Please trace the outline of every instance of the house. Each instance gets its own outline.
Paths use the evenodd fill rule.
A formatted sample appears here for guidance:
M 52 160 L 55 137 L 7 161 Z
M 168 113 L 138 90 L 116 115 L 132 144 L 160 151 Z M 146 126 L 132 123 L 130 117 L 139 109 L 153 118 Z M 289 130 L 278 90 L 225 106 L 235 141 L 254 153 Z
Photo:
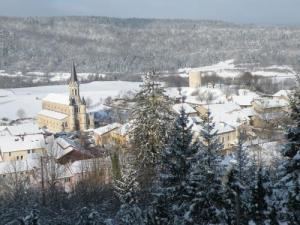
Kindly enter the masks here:
M 22 182 L 22 184 L 26 185 L 37 186 L 39 185 L 40 171 L 41 165 L 40 160 L 40 156 L 35 154 L 31 154 L 26 160 L 8 161 L 4 161 L 0 162 L 0 191 L 0 195 L 6 195 L 11 193 L 6 193 L 6 191 L 10 191 L 11 190 L 6 188 L 8 187 L 1 187 L 3 185 L 5 186 L 18 179 L 18 182 Z
M 252 120 L 252 124 L 254 127 L 261 128 L 266 128 L 277 127 L 280 121 L 286 114 L 288 110 L 288 101 L 284 100 L 285 99 L 264 98 L 259 98 L 261 99 L 257 99 L 252 102 L 252 106 L 255 113 Z
M 111 132 L 121 127 L 122 125 L 118 123 L 113 123 L 105 126 L 94 129 L 94 136 L 96 144 L 96 145 L 100 145 L 102 146 L 110 143 L 111 141 Z
M 86 130 L 90 128 L 94 129 L 94 119 L 93 114 L 88 114 L 87 112 L 85 99 L 80 97 L 79 82 L 77 76 L 76 69 L 74 63 L 73 64 L 70 81 L 69 82 L 69 96 L 58 94 L 50 94 L 45 97 L 42 102 L 42 109 L 39 113 L 37 117 L 38 124 L 40 128 L 46 128 L 51 132 L 74 131 L 82 131 Z
M 273 95 L 274 100 L 275 99 L 280 99 L 284 100 L 289 101 L 289 97 L 292 93 L 292 91 L 290 90 L 281 90 L 277 92 Z
M 124 124 L 120 127 L 116 129 L 111 132 L 111 137 L 113 142 L 119 145 L 127 145 L 129 142 L 129 134 L 132 127 L 132 121 L 128 121 L 130 122 Z
M 86 180 L 91 179 L 92 182 L 97 182 L 101 183 L 106 184 L 110 183 L 112 178 L 111 173 L 111 160 L 109 156 L 105 158 L 93 158 L 84 160 L 80 160 L 64 165 L 60 168 L 60 172 L 57 177 L 57 180 L 62 187 L 63 187 L 66 192 L 71 192 L 78 183 L 79 182 L 84 179 Z
M 39 135 L 28 135 L 20 137 L 12 136 L 4 136 L 0 137 L 0 161 L 26 160 L 28 156 L 29 156 L 34 153 L 37 154 L 43 154 L 45 151 L 45 140 L 43 135 L 41 134 L 37 134 Z
M 219 140 L 219 141 L 223 146 L 224 153 L 228 152 L 236 145 L 238 137 L 238 133 L 236 128 L 224 122 L 219 122 L 215 124 L 215 129 L 211 131 L 213 132 L 211 133 L 216 133 Z M 192 130 L 194 134 L 194 138 L 198 138 L 201 137 L 201 130 L 203 129 L 200 123 L 191 122 L 193 123 Z
M 60 164 L 65 164 L 79 160 L 88 159 L 93 157 L 93 155 L 88 151 L 81 147 L 79 144 L 67 137 L 60 137 L 56 139 L 55 138 L 51 151 L 53 152 L 48 152 L 48 155 L 55 157 L 55 161 Z

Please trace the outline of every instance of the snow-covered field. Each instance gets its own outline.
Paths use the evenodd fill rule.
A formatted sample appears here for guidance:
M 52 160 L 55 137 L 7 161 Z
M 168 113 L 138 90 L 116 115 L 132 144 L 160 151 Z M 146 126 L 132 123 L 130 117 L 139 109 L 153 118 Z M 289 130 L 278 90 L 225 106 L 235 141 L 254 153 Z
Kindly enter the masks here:
M 18 109 L 24 109 L 25 113 L 27 117 L 35 117 L 37 113 L 41 110 L 41 101 L 47 94 L 52 93 L 57 93 L 64 94 L 68 95 L 68 85 L 57 85 L 55 86 L 46 86 L 26 88 L 8 89 L 0 89 L 0 118 L 6 117 L 10 119 L 16 119 L 17 117 L 16 113 Z M 133 91 L 139 88 L 140 83 L 136 82 L 112 81 L 101 81 L 84 84 L 80 85 L 81 96 L 92 99 L 92 105 L 99 103 L 108 96 L 115 97 L 128 91 Z
M 263 77 L 285 78 L 290 78 L 294 77 L 296 73 L 292 67 L 287 65 L 280 66 L 276 65 L 271 66 L 267 67 L 255 67 L 251 69 L 249 69 L 253 66 L 247 65 L 236 65 L 233 59 L 223 61 L 213 65 L 194 68 L 183 68 L 178 70 L 178 71 L 182 77 L 187 77 L 190 70 L 194 70 L 199 71 L 205 73 L 209 75 L 210 74 L 216 73 L 218 76 L 226 78 L 229 77 L 236 77 L 242 73 L 246 71 L 250 72 L 254 75 L 265 76 Z

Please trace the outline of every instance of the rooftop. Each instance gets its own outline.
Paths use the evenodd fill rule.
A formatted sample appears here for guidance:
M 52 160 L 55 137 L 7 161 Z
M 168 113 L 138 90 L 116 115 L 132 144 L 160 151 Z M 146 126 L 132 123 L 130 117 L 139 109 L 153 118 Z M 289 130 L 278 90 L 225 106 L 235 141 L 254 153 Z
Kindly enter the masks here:
M 180 114 L 182 108 L 183 108 L 186 114 L 198 113 L 197 112 L 193 107 L 192 108 L 189 104 L 185 103 L 179 103 L 181 104 L 176 104 L 173 106 L 173 110 L 177 113 Z
M 38 135 L 25 135 L 23 139 L 19 137 L 10 136 L 6 136 L 0 137 L 0 151 L 2 152 L 6 152 L 23 151 L 35 149 L 40 149 L 45 147 L 45 143 L 44 136 L 40 134 Z
M 43 97 L 43 101 L 51 102 L 59 104 L 68 105 L 69 105 L 69 96 L 61 94 L 57 94 L 51 93 L 52 94 L 48 94 L 44 99 Z
M 68 115 L 61 113 L 53 111 L 47 110 L 42 110 L 39 112 L 39 116 L 40 115 L 56 119 L 57 120 L 62 120 L 68 117 Z
M 97 135 L 102 135 L 113 130 L 122 126 L 121 124 L 117 123 L 111 123 L 113 124 L 109 124 L 105 126 L 97 128 L 98 129 L 94 129 L 94 133 L 99 134 Z

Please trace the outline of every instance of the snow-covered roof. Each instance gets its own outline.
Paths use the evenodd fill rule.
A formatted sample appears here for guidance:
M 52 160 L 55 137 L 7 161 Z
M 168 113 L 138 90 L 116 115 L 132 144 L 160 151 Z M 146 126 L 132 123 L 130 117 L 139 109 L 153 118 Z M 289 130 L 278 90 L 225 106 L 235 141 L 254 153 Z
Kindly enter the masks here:
M 235 128 L 232 126 L 224 122 L 217 122 L 219 123 L 215 123 L 215 129 L 211 131 L 213 132 L 211 133 L 217 132 L 217 134 L 221 134 L 235 131 Z M 192 129 L 192 131 L 199 133 L 201 132 L 202 128 L 202 126 L 198 124 L 193 124 Z
M 13 126 L 8 126 L 6 127 L 8 132 L 12 135 L 14 136 L 25 135 L 40 134 L 44 133 L 42 129 L 39 128 L 37 124 L 27 123 L 25 124 L 20 124 Z
M 188 114 L 197 113 L 197 112 L 193 107 L 186 103 L 181 103 L 173 105 L 173 109 L 176 113 L 180 114 L 180 112 L 182 109 L 183 108 L 186 114 Z
M 284 107 L 288 105 L 288 101 L 281 99 L 262 98 L 259 99 L 254 100 L 254 102 L 262 108 L 266 109 L 271 108 L 277 108 Z
M 255 97 L 251 95 L 240 95 L 238 96 L 232 96 L 232 98 L 233 102 L 241 106 L 250 106 L 252 105 L 252 101 L 257 97 Z
M 19 137 L 10 136 L 6 136 L 0 137 L 0 151 L 3 152 L 25 151 L 28 150 L 45 148 L 45 140 L 43 135 L 39 134 L 37 135 L 25 135 L 23 139 Z
M 69 96 L 60 94 L 49 93 L 51 94 L 48 94 L 44 99 L 43 97 L 43 101 L 45 101 L 61 104 L 65 105 L 69 105 Z
M 72 177 L 75 174 L 79 174 L 89 172 L 91 172 L 96 169 L 103 168 L 109 168 L 111 164 L 110 156 L 105 158 L 95 158 L 83 160 L 78 160 L 74 162 L 70 165 L 61 165 L 60 169 L 61 171 L 58 178 Z
M 97 128 L 98 129 L 94 129 L 94 133 L 98 135 L 102 135 L 113 130 L 122 126 L 120 123 L 111 123 L 113 124 L 109 124 L 105 126 Z
M 68 115 L 61 113 L 53 111 L 47 110 L 42 110 L 39 112 L 39 116 L 40 115 L 56 119 L 57 120 L 62 120 L 68 117 Z
M 212 115 L 212 116 L 221 114 L 231 112 L 236 110 L 240 110 L 241 108 L 240 106 L 235 103 L 229 102 L 231 103 L 218 104 L 214 104 L 204 105 L 202 106 L 206 109 L 209 109 Z
M 277 92 L 272 96 L 277 97 L 282 97 L 280 96 L 288 97 L 291 93 L 293 91 L 289 90 L 281 90 Z
M 56 139 L 52 151 L 55 151 L 55 156 L 58 160 L 59 159 L 62 157 L 75 150 L 78 150 L 79 148 L 78 144 L 76 143 L 72 140 L 68 138 L 62 137 L 60 137 Z
M 124 124 L 120 127 L 113 132 L 115 132 L 120 135 L 122 136 L 126 136 L 130 131 L 132 128 L 133 123 L 134 122 L 130 121 L 129 122 Z

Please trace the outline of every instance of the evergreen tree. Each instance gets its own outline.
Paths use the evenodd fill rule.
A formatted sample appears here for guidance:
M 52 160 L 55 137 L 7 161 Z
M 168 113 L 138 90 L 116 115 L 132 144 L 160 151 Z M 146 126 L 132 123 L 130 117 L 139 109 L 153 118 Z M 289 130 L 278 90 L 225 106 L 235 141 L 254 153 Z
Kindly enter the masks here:
M 122 175 L 120 179 L 115 181 L 114 184 L 115 191 L 121 203 L 121 206 L 116 216 L 116 220 L 118 225 L 132 225 L 130 224 L 143 225 L 144 223 L 143 218 L 142 211 L 138 205 L 137 193 L 139 190 L 139 185 L 136 179 L 136 172 L 129 163 L 122 171 Z
M 160 181 L 158 189 L 154 194 L 153 213 L 150 217 L 151 224 L 175 224 L 174 218 L 178 217 L 179 218 L 183 216 L 179 209 L 183 203 L 186 195 L 185 190 L 187 179 L 187 177 L 191 167 L 191 160 L 198 147 L 197 143 L 193 143 L 193 135 L 191 129 L 192 126 L 188 126 L 188 118 L 183 108 L 182 108 L 179 115 L 174 122 L 170 132 L 170 139 L 168 145 L 162 152 L 159 174 Z
M 207 166 L 207 160 L 205 158 L 203 153 L 198 153 L 196 159 L 196 165 L 194 165 L 191 171 L 187 187 L 188 199 L 185 204 L 186 213 L 185 214 L 184 219 L 186 223 L 192 225 L 197 224 L 226 224 L 226 218 L 225 204 L 223 200 L 224 191 L 223 190 L 221 181 L 217 174 Z
M 266 213 L 267 215 L 268 205 L 266 201 L 267 194 L 268 194 L 264 184 L 266 181 L 263 172 L 262 168 L 260 167 L 257 172 L 257 175 L 254 184 L 251 188 L 251 201 L 250 214 L 251 220 L 255 222 L 258 225 L 264 225 L 267 218 Z
M 283 148 L 282 154 L 284 159 L 283 160 L 282 166 L 280 166 L 278 175 L 280 179 L 275 186 L 276 190 L 274 194 L 277 205 L 277 211 L 279 215 L 281 221 L 289 221 L 289 224 L 300 224 L 300 157 L 300 77 L 296 77 L 298 78 L 298 86 L 292 96 L 290 96 L 290 111 L 289 115 L 291 120 L 291 122 L 287 129 L 286 138 L 287 142 Z
M 134 100 L 136 104 L 133 110 L 132 115 L 133 126 L 130 134 L 131 144 L 136 153 L 137 161 L 137 170 L 138 180 L 143 191 L 150 187 L 155 174 L 155 167 L 159 160 L 161 151 L 164 148 L 167 141 L 170 122 L 173 121 L 173 113 L 171 109 L 171 100 L 164 94 L 165 90 L 157 80 L 154 72 L 146 75 L 145 79 L 140 91 L 136 95 Z
M 192 160 L 192 164 L 186 187 L 187 195 L 187 199 L 183 205 L 185 211 L 184 220 L 185 224 L 226 224 L 226 220 L 227 218 L 223 196 L 224 196 L 224 190 L 221 181 L 221 175 L 219 170 L 220 166 L 220 152 L 222 148 L 222 145 L 219 141 L 217 135 L 217 131 L 208 110 L 207 116 L 203 118 L 200 147 L 198 151 L 194 156 Z
M 244 205 L 241 196 L 242 194 L 245 190 L 244 186 L 242 186 L 241 181 L 239 178 L 239 173 L 237 165 L 232 165 L 227 175 L 226 176 L 226 182 L 224 182 L 225 186 L 225 191 L 224 200 L 226 209 L 227 219 L 227 223 L 230 224 L 240 225 L 241 224 L 245 224 L 245 218 L 246 216 L 244 212 Z
M 249 158 L 247 153 L 245 144 L 246 140 L 246 134 L 244 130 L 239 133 L 238 141 L 237 145 L 235 149 L 234 156 L 235 162 L 230 164 L 229 171 L 225 177 L 226 179 L 225 186 L 226 190 L 225 197 L 226 208 L 228 217 L 228 224 L 245 224 L 247 220 L 247 209 L 249 194 L 246 188 L 249 184 Z
M 220 143 L 217 133 L 219 132 L 218 131 L 215 127 L 215 121 L 214 123 L 213 118 L 209 109 L 209 107 L 206 115 L 203 115 L 201 124 L 202 128 L 200 134 L 201 141 L 202 145 L 201 148 L 203 149 L 203 153 L 205 156 L 206 161 L 205 162 L 210 169 L 211 170 L 219 170 L 218 166 L 220 165 L 221 159 L 221 151 L 223 147 L 222 143 Z

